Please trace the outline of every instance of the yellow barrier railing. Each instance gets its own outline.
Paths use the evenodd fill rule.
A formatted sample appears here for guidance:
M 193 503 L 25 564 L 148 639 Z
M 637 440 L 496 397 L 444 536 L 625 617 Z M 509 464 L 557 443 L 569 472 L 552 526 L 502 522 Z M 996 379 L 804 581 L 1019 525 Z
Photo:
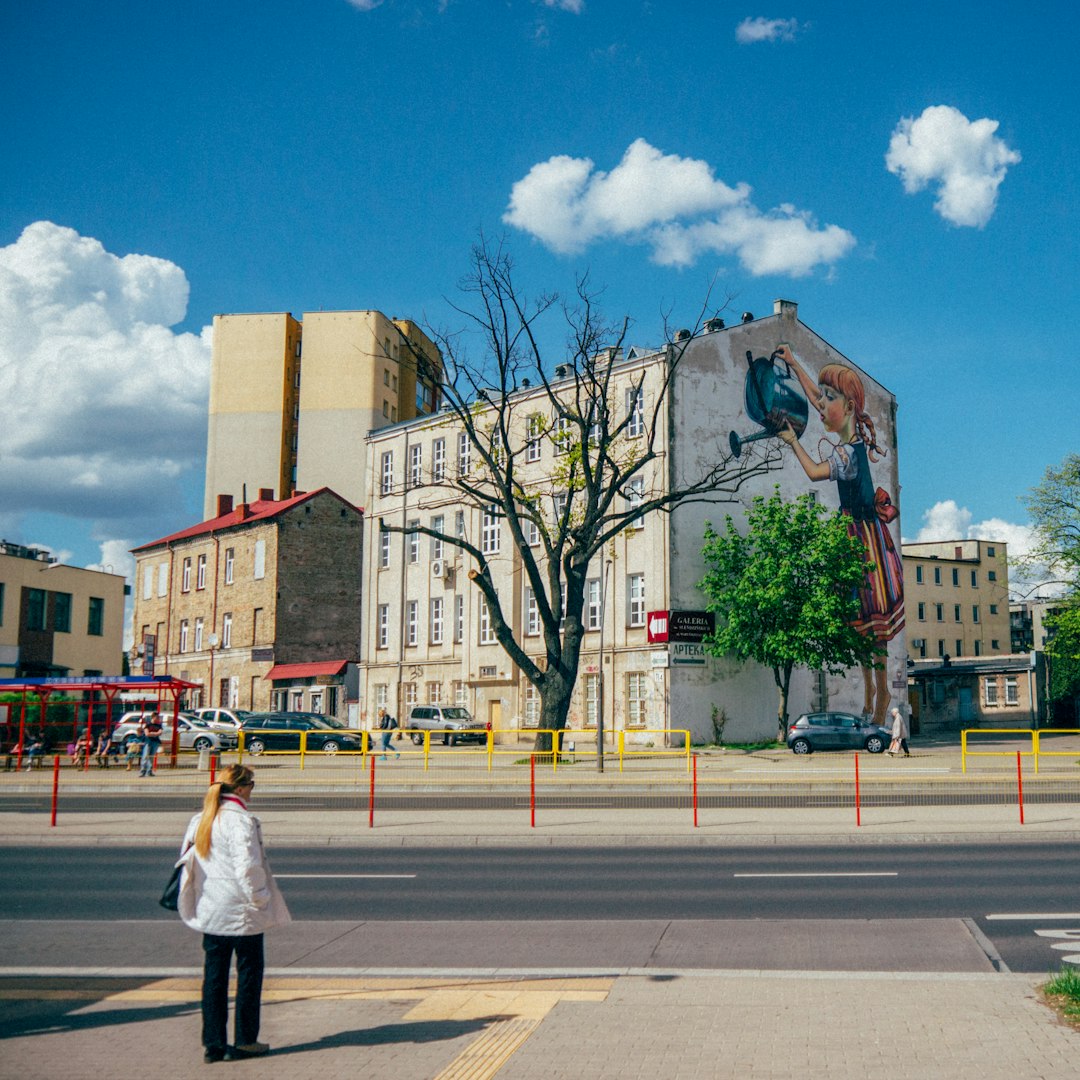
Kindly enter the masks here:
M 1069 734 L 1080 734 L 1080 729 L 1053 729 L 1045 733 L 1029 728 L 1006 729 L 976 728 L 961 731 L 961 750 L 962 772 L 966 774 L 968 757 L 993 757 L 1000 756 L 1015 757 L 1017 750 L 968 750 L 968 736 L 1022 735 L 1030 738 L 1030 750 L 1018 752 L 1024 757 L 1031 757 L 1034 762 L 1034 772 L 1038 774 L 1040 757 L 1080 756 L 1080 747 L 1069 750 L 1055 750 L 1043 749 L 1041 739 L 1043 734 L 1050 736 Z
M 646 735 L 658 735 L 664 737 L 682 735 L 683 747 L 647 746 L 637 749 L 626 749 L 626 731 L 622 730 L 618 731 L 618 744 L 619 772 L 623 771 L 624 757 L 637 756 L 685 756 L 687 772 L 691 772 L 692 762 L 690 731 L 683 729 L 634 729 L 629 733 L 635 736 Z

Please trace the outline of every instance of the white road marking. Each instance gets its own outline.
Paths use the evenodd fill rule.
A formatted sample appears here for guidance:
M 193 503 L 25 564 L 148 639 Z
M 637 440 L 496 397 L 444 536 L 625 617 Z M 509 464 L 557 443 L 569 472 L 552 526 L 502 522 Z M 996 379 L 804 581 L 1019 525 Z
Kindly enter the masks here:
M 987 921 L 1032 921 L 1055 920 L 1080 920 L 1080 913 L 1006 913 L 1002 914 L 989 914 L 985 916 Z
M 416 878 L 417 874 L 287 874 L 274 873 L 274 878 L 281 879 L 411 879 Z
M 739 878 L 800 878 L 839 877 L 897 877 L 899 872 L 778 872 L 774 873 L 735 873 L 732 877 Z

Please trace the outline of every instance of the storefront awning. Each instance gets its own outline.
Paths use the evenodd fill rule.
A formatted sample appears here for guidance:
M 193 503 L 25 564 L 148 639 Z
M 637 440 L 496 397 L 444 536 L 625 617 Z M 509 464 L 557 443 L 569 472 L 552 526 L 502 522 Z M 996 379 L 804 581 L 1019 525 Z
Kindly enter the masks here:
M 299 678 L 313 677 L 323 675 L 338 675 L 342 673 L 347 665 L 347 660 L 306 663 L 286 664 L 275 664 L 264 678 L 274 681 Z

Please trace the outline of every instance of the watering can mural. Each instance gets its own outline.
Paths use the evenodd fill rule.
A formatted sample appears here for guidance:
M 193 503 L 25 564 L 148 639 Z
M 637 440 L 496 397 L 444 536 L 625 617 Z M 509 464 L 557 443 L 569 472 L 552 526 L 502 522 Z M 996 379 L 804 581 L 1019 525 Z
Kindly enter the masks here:
M 788 363 L 775 352 L 768 358 L 760 357 L 755 358 L 749 349 L 746 354 L 749 367 L 745 381 L 745 406 L 747 415 L 763 429 L 743 437 L 733 430 L 729 436 L 729 444 L 735 457 L 740 458 L 743 444 L 776 436 L 787 423 L 800 438 L 806 427 L 808 416 L 808 404 Z

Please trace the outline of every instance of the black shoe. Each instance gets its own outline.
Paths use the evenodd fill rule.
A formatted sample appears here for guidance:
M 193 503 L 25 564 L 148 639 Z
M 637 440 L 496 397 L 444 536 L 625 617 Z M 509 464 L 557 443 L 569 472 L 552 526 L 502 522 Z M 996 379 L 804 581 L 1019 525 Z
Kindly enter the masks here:
M 234 1061 L 264 1056 L 269 1053 L 270 1047 L 265 1043 L 256 1042 L 254 1043 L 234 1046 L 229 1048 L 225 1055 L 225 1060 Z
M 216 1063 L 225 1060 L 226 1056 L 225 1048 L 205 1048 L 203 1060 L 207 1064 Z

